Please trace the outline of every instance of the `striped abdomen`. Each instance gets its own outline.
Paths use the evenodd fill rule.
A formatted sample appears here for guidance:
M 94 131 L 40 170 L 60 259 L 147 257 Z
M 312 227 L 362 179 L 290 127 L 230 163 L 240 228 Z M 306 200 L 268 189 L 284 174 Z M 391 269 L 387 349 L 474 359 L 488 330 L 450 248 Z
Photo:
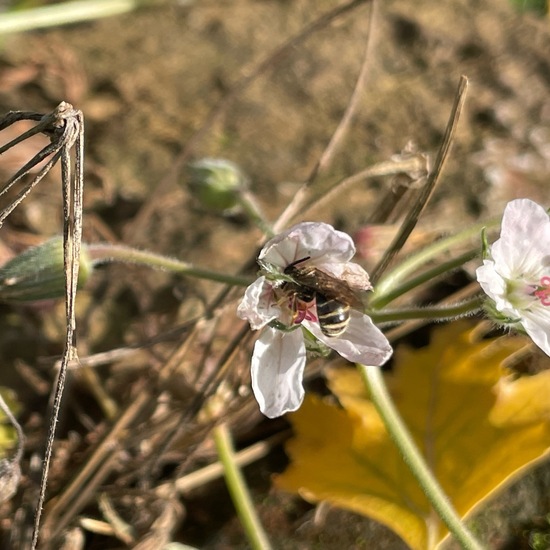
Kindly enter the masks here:
M 316 293 L 316 305 L 319 324 L 321 330 L 327 337 L 337 337 L 344 333 L 349 324 L 350 310 L 350 306 L 332 298 L 328 298 L 320 293 Z

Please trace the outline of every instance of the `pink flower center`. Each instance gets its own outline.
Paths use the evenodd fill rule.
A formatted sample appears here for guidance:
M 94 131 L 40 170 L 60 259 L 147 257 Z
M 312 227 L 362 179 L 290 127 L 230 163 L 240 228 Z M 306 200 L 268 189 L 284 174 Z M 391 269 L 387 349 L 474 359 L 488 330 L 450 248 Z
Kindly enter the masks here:
M 543 276 L 540 281 L 540 284 L 534 292 L 534 294 L 540 301 L 544 306 L 550 306 L 550 276 Z
M 304 320 L 313 321 L 317 321 L 315 302 L 315 298 L 308 302 L 302 299 L 295 293 L 289 298 L 289 307 L 293 313 L 292 318 L 292 324 L 301 324 Z

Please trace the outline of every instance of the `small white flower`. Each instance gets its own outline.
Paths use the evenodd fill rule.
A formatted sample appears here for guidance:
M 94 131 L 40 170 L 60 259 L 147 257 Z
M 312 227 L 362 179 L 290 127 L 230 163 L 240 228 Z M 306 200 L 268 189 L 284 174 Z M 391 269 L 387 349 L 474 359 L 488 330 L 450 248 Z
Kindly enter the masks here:
M 357 311 L 351 310 L 349 324 L 343 333 L 335 338 L 325 335 L 319 326 L 315 299 L 308 301 L 299 296 L 289 280 L 287 269 L 294 264 L 315 268 L 334 278 L 346 281 L 353 288 L 367 290 L 371 288 L 367 274 L 359 265 L 349 261 L 355 253 L 353 241 L 349 236 L 324 223 L 303 222 L 272 238 L 262 249 L 258 259 L 264 274 L 248 287 L 237 311 L 239 317 L 248 320 L 253 330 L 264 329 L 254 348 L 251 369 L 252 387 L 262 413 L 271 418 L 296 410 L 301 404 L 304 394 L 302 379 L 306 361 L 306 349 L 303 332 L 298 325 L 302 325 L 319 340 L 350 361 L 375 366 L 383 365 L 392 353 L 392 348 L 383 333 L 374 325 L 369 317 Z M 284 329 L 273 328 L 270 324 Z
M 550 219 L 545 209 L 529 199 L 520 199 L 509 202 L 505 209 L 502 221 L 500 238 L 490 248 L 491 259 L 484 260 L 484 265 L 478 268 L 476 273 L 478 281 L 485 292 L 494 302 L 495 309 L 510 322 L 520 324 L 532 339 L 546 354 L 550 355 Z

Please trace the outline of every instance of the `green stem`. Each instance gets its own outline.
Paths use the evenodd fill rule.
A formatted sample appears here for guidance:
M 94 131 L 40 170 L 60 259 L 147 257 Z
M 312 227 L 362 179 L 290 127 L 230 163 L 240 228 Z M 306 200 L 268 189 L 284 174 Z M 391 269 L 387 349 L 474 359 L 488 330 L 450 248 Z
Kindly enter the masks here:
M 248 286 L 252 281 L 247 278 L 208 270 L 196 267 L 191 264 L 172 258 L 167 257 L 147 251 L 143 251 L 120 245 L 112 245 L 104 244 L 92 244 L 87 246 L 89 256 L 94 266 L 112 262 L 130 263 L 143 265 L 155 269 L 159 269 L 181 274 L 188 276 L 211 280 L 235 286 Z
M 256 226 L 263 232 L 266 237 L 270 238 L 274 236 L 273 229 L 263 214 L 256 200 L 249 191 L 241 189 L 237 194 L 237 198 L 240 205 Z
M 365 384 L 369 390 L 374 404 L 384 423 L 392 439 L 398 448 L 412 473 L 419 483 L 436 512 L 456 539 L 465 550 L 482 550 L 481 546 L 463 523 L 429 469 L 395 407 L 387 390 L 383 377 L 381 369 L 373 366 L 357 365 Z
M 75 23 L 118 15 L 134 10 L 138 7 L 150 2 L 143 0 L 87 0 L 61 3 L 25 10 L 3 13 L 0 22 L 0 34 L 14 33 Z
M 433 307 L 387 310 L 382 312 L 376 311 L 364 311 L 376 323 L 396 322 L 403 321 L 421 319 L 435 320 L 439 321 L 446 320 L 450 320 L 470 314 L 474 313 L 482 307 L 483 303 L 483 298 L 479 296 L 467 301 L 447 307 Z
M 394 287 L 387 293 L 383 295 L 377 291 L 369 303 L 369 307 L 376 309 L 381 309 L 394 300 L 409 291 L 446 273 L 454 270 L 476 257 L 480 255 L 480 250 L 476 248 L 446 262 L 439 264 L 428 270 L 416 276 L 409 279 L 405 282 Z
M 374 303 L 391 292 L 408 276 L 415 273 L 420 267 L 440 254 L 446 252 L 452 247 L 470 239 L 481 232 L 483 228 L 490 228 L 500 224 L 500 218 L 481 224 L 477 224 L 455 235 L 440 240 L 405 259 L 394 269 L 386 275 L 377 283 L 371 299 L 371 304 Z
M 241 472 L 236 464 L 234 451 L 229 431 L 227 425 L 223 423 L 214 428 L 213 433 L 215 443 L 219 458 L 224 468 L 224 473 L 227 485 L 238 515 L 249 540 L 251 547 L 255 550 L 269 550 L 271 546 L 263 528 L 258 518 L 244 479 Z

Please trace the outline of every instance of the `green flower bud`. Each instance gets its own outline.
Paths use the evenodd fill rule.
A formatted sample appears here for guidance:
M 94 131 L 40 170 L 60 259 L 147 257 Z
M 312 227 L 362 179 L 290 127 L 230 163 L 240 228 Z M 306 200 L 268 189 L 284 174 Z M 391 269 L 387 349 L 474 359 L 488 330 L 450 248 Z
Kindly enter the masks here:
M 188 165 L 188 171 L 190 179 L 189 183 L 190 187 L 202 206 L 211 210 L 220 211 L 229 211 L 239 206 L 239 193 L 246 183 L 246 178 L 237 165 L 225 159 L 205 158 Z
M 63 238 L 58 235 L 38 246 L 28 249 L 8 262 L 0 268 L 0 300 L 8 302 L 26 302 L 57 298 L 65 296 L 65 282 L 63 252 Z M 79 289 L 86 282 L 93 268 L 92 262 L 84 245 L 81 246 L 80 265 L 78 284 Z

